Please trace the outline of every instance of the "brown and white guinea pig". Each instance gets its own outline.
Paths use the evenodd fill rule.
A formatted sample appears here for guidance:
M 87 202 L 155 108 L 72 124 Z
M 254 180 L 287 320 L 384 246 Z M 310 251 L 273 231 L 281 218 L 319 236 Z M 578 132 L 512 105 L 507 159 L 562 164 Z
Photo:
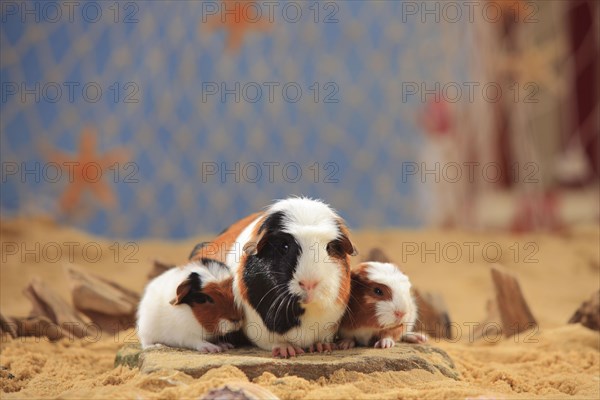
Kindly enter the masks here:
M 201 352 L 218 352 L 234 347 L 227 343 L 217 343 L 220 337 L 228 333 L 241 329 L 242 311 L 234 302 L 232 287 L 232 274 L 228 267 L 219 261 L 203 258 L 181 267 L 171 268 L 155 278 L 147 285 L 138 308 L 137 333 L 143 349 L 155 344 L 194 349 Z
M 261 348 L 271 350 L 276 357 L 286 357 L 309 351 L 331 351 L 339 323 L 346 308 L 350 292 L 350 273 L 349 256 L 355 253 L 345 222 L 335 211 L 322 201 L 305 198 L 290 198 L 277 201 L 262 212 L 247 217 L 231 226 L 212 242 L 199 245 L 192 254 L 192 259 L 208 255 L 219 258 L 232 268 L 234 274 L 233 289 L 236 303 L 243 307 L 245 316 L 243 330 L 250 341 Z
M 412 332 L 417 318 L 417 307 L 411 293 L 411 284 L 408 277 L 395 265 L 391 263 L 371 262 L 363 262 L 352 271 L 351 296 L 347 311 L 342 320 L 339 331 L 340 338 L 339 347 L 345 349 L 354 347 L 356 343 L 363 346 L 373 346 L 377 348 L 392 348 L 399 339 L 415 343 L 421 343 L 427 340 L 425 335 Z

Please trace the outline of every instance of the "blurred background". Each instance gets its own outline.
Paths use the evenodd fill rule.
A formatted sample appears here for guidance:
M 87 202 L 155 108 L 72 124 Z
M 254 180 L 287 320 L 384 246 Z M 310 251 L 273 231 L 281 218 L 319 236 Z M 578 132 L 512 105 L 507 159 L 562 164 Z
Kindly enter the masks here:
M 557 230 L 567 225 L 599 221 L 598 175 L 600 66 L 599 7 L 597 1 L 480 1 L 469 2 L 245 1 L 2 2 L 0 38 L 1 111 L 0 128 L 2 169 L 0 218 L 43 217 L 105 236 L 177 238 L 216 232 L 238 219 L 269 204 L 274 199 L 295 195 L 322 198 L 340 211 L 353 229 L 426 226 L 521 231 Z

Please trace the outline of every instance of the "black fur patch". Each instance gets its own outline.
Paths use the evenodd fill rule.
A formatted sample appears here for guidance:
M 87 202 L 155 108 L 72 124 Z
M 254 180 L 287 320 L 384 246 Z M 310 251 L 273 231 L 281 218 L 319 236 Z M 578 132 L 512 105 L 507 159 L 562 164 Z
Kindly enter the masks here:
M 279 334 L 283 334 L 293 328 L 300 325 L 300 316 L 305 312 L 299 303 L 300 298 L 289 293 L 287 286 L 292 278 L 296 268 L 298 259 L 302 252 L 300 246 L 292 235 L 282 231 L 285 217 L 284 212 L 276 212 L 267 217 L 259 229 L 259 233 L 265 233 L 262 240 L 263 246 L 259 246 L 257 254 L 247 258 L 243 279 L 248 291 L 249 302 L 261 317 L 267 328 L 271 331 Z
M 270 232 L 275 233 L 273 232 L 283 231 L 284 227 L 286 216 L 283 211 L 279 211 L 271 214 L 267 217 L 259 228 L 258 232 L 259 234 L 265 231 L 268 233 Z
M 211 298 L 202 292 L 202 283 L 200 275 L 195 272 L 191 272 L 187 279 L 190 285 L 189 291 L 185 295 L 180 303 L 185 304 L 192 305 L 195 303 L 199 303 L 201 304 L 207 302 L 207 301 L 212 302 Z
M 219 341 L 233 344 L 236 348 L 244 346 L 244 347 L 248 346 L 252 346 L 252 343 L 243 332 L 242 330 L 237 330 L 239 331 L 230 332 L 224 335 L 219 335 Z

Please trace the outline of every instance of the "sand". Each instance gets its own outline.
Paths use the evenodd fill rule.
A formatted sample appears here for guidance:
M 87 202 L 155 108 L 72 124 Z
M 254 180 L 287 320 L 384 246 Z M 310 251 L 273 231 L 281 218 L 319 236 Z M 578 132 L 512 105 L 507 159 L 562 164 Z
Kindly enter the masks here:
M 354 232 L 353 238 L 360 251 L 365 254 L 372 246 L 382 247 L 401 266 L 419 289 L 442 294 L 459 334 L 453 341 L 432 340 L 432 344 L 441 347 L 453 358 L 461 375 L 460 381 L 423 371 L 393 372 L 365 374 L 339 371 L 329 378 L 309 381 L 293 376 L 277 378 L 267 372 L 253 381 L 285 399 L 346 398 L 396 399 L 459 398 L 600 398 L 600 334 L 578 325 L 566 325 L 567 321 L 577 307 L 600 287 L 600 231 L 597 225 L 569 229 L 561 233 L 516 235 L 501 233 L 473 233 L 453 231 L 409 231 L 399 230 Z M 241 371 L 233 367 L 220 367 L 197 379 L 173 370 L 143 375 L 136 369 L 113 366 L 115 352 L 123 343 L 136 340 L 133 331 L 125 331 L 117 336 L 68 340 L 64 339 L 54 343 L 38 338 L 2 339 L 0 364 L 8 369 L 0 370 L 1 398 L 194 398 L 223 383 L 248 380 Z M 176 263 L 184 261 L 195 242 L 203 238 L 183 242 L 139 241 L 126 249 L 127 241 L 94 237 L 76 230 L 56 225 L 51 221 L 35 219 L 2 221 L 1 231 L 2 249 L 0 309 L 5 316 L 26 316 L 30 309 L 29 301 L 20 293 L 32 277 L 38 276 L 70 302 L 68 283 L 62 266 L 69 261 L 139 292 L 144 286 L 151 258 Z M 489 267 L 492 262 L 499 262 L 518 276 L 526 298 L 540 325 L 538 329 L 506 339 L 502 337 L 476 341 L 469 340 L 469 326 L 485 319 L 485 303 L 492 296 Z M 25 254 L 38 246 L 42 255 Z M 67 250 L 70 242 L 79 243 L 73 252 Z M 95 248 L 103 249 L 101 255 L 96 261 Z M 62 247 L 61 255 L 54 251 Z

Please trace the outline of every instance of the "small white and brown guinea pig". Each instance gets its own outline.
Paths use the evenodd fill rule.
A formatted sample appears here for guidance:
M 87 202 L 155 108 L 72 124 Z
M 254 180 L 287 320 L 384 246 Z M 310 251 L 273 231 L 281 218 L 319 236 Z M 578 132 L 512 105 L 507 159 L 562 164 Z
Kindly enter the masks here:
M 244 310 L 244 332 L 250 341 L 264 349 L 271 350 L 274 357 L 287 357 L 308 351 L 330 351 L 341 319 L 346 308 L 350 292 L 350 271 L 349 256 L 355 253 L 345 222 L 331 207 L 319 200 L 300 197 L 294 197 L 277 201 L 260 213 L 253 214 L 233 224 L 210 243 L 199 245 L 192 255 L 193 260 L 203 256 L 212 256 L 217 252 L 221 260 L 231 267 L 234 273 L 233 283 L 235 300 Z
M 203 258 L 180 267 L 171 268 L 155 278 L 147 285 L 138 308 L 137 321 L 137 333 L 143 349 L 158 344 L 173 347 L 189 348 L 202 352 L 218 352 L 234 347 L 227 343 L 219 342 L 220 337 L 240 329 L 243 315 L 241 309 L 235 305 L 232 289 L 232 275 L 228 267 L 219 261 Z
M 352 270 L 351 295 L 347 311 L 342 320 L 338 334 L 341 340 L 338 344 L 339 349 L 346 349 L 354 347 L 357 343 L 363 346 L 373 346 L 377 348 L 389 348 L 394 346 L 396 341 L 402 340 L 414 343 L 421 343 L 427 340 L 425 335 L 412 332 L 417 318 L 418 309 L 411 293 L 411 284 L 409 278 L 395 265 L 391 263 L 373 262 L 364 262 Z

